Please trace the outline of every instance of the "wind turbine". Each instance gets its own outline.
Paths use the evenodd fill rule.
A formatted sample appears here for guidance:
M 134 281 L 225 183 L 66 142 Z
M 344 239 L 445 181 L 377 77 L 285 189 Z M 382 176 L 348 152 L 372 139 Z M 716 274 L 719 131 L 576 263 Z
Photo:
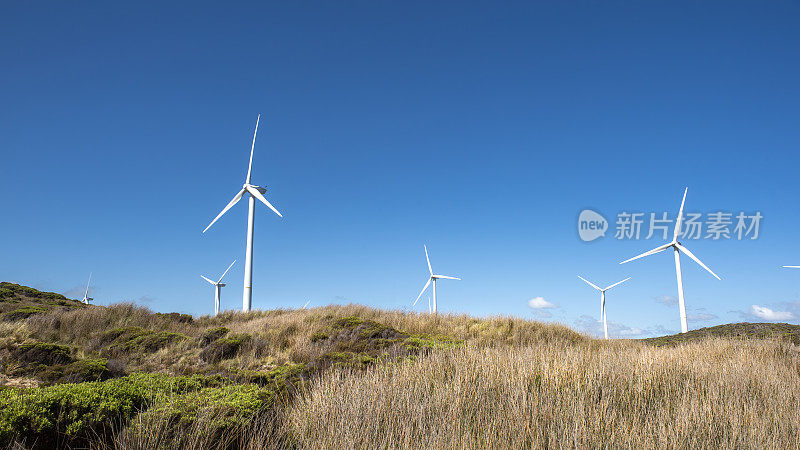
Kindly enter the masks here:
M 241 200 L 244 195 L 248 194 L 248 218 L 244 277 L 243 300 L 243 311 L 250 311 L 252 303 L 252 278 L 253 256 L 254 224 L 255 201 L 258 199 L 279 216 L 283 217 L 279 211 L 262 195 L 267 192 L 265 188 L 251 184 L 251 176 L 254 148 L 258 126 L 260 119 L 259 114 L 252 141 L 250 160 L 247 173 L 243 187 L 209 225 L 203 232 L 204 233 L 222 216 L 232 207 Z
M 629 277 L 619 282 L 609 286 L 605 288 L 601 288 L 580 276 L 577 276 L 582 280 L 594 288 L 601 292 L 601 319 L 603 324 L 605 339 L 608 339 L 608 330 L 605 309 L 605 292 L 608 290 L 629 280 L 632 277 Z
M 786 265 L 782 267 L 787 268 L 800 269 L 800 266 L 796 266 Z
M 93 298 L 88 297 L 88 291 L 91 280 L 92 274 L 90 271 L 90 276 L 88 282 L 87 280 L 87 284 L 84 297 L 82 301 L 85 304 L 89 304 L 90 301 L 93 301 Z
M 218 315 L 221 308 L 221 289 L 227 285 L 221 282 L 224 277 L 233 265 L 235 264 L 236 260 L 234 261 L 226 270 L 222 275 L 217 282 L 215 282 L 205 276 L 201 275 L 202 278 L 214 286 L 215 286 L 214 316 Z
M 449 276 L 439 275 L 435 275 L 432 270 L 431 264 L 429 258 L 426 245 L 424 245 L 427 263 L 429 268 L 430 277 L 422 290 L 416 299 L 412 306 L 417 304 L 422 295 L 432 282 L 432 298 L 433 302 L 432 307 L 432 313 L 437 315 L 437 304 L 436 287 L 436 283 L 437 279 L 443 279 L 462 280 L 459 278 Z
M 684 253 L 719 280 L 722 279 L 712 271 L 691 252 L 678 241 L 682 223 L 684 206 L 688 190 L 688 186 L 685 191 L 675 226 L 673 240 L 668 243 L 663 245 L 620 263 L 623 264 L 647 256 L 659 253 L 673 247 L 678 289 L 678 294 L 682 333 L 688 332 L 682 276 L 680 261 L 680 252 Z

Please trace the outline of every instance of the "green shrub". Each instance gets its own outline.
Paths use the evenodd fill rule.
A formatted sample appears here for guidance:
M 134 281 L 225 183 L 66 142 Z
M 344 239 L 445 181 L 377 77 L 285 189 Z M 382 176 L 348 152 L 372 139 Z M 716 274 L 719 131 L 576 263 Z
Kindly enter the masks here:
M 234 377 L 236 381 L 259 385 L 259 386 L 268 388 L 276 392 L 285 393 L 306 378 L 308 374 L 308 369 L 305 364 L 288 364 L 279 366 L 267 371 L 255 371 L 243 370 L 238 372 Z
M 100 381 L 108 379 L 114 376 L 114 372 L 109 368 L 107 359 L 102 358 L 93 358 L 76 361 L 64 367 L 63 375 L 56 381 L 63 382 L 69 382 L 73 383 L 91 381 Z
M 250 384 L 242 385 L 227 385 L 219 387 L 209 387 L 179 395 L 154 405 L 142 414 L 141 418 L 130 432 L 135 433 L 147 433 L 150 424 L 166 422 L 170 434 L 177 435 L 187 434 L 198 420 L 202 420 L 204 436 L 213 442 L 225 433 L 248 424 L 256 414 L 267 409 L 273 402 L 275 394 L 270 390 Z
M 175 377 L 158 374 L 136 374 L 106 381 L 65 384 L 40 388 L 22 389 L 8 389 L 0 391 L 0 446 L 8 445 L 14 440 L 23 440 L 37 448 L 52 448 L 59 442 L 66 440 L 73 443 L 79 443 L 96 434 L 102 435 L 108 432 L 111 425 L 123 423 L 151 404 L 165 401 L 171 396 L 200 390 L 204 387 L 220 385 L 218 379 L 197 376 Z
M 97 340 L 95 346 L 98 348 L 107 348 L 108 353 L 112 354 L 129 353 L 133 351 L 140 353 L 150 353 L 155 352 L 174 342 L 188 339 L 188 336 L 178 333 L 167 332 L 163 331 L 159 332 L 144 329 L 140 327 L 130 326 L 132 327 L 123 327 L 110 330 L 100 335 Z
M 324 340 L 328 339 L 329 337 L 326 333 L 322 332 L 316 332 L 311 335 L 310 340 L 313 343 Z
M 66 346 L 51 343 L 41 342 L 34 342 L 19 345 L 11 350 L 12 356 L 18 361 L 24 364 L 38 364 L 47 365 L 68 364 L 74 360 L 70 355 L 70 348 Z
M 179 333 L 165 332 L 151 332 L 146 333 L 129 340 L 120 347 L 126 351 L 139 350 L 151 353 L 159 350 L 174 342 L 188 339 L 188 336 Z
M 225 327 L 216 327 L 218 328 L 213 328 L 206 331 L 200 336 L 199 341 L 200 345 L 204 347 L 222 338 L 228 334 L 229 329 Z
M 239 334 L 237 335 L 233 335 L 227 338 L 220 339 L 210 344 L 202 350 L 199 356 L 201 360 L 210 363 L 216 363 L 223 360 L 233 358 L 238 352 L 243 343 L 251 339 L 251 335 L 247 334 Z
M 10 289 L 4 288 L 0 288 L 0 299 L 12 298 L 16 296 L 16 294 Z
M 0 282 L 0 288 L 25 297 L 34 298 L 54 299 L 67 300 L 67 298 L 61 294 L 50 292 L 43 292 L 30 287 L 29 287 L 7 282 Z
M 191 315 L 172 312 L 173 313 L 155 313 L 156 316 L 167 320 L 167 321 L 181 323 L 192 323 L 194 319 Z
M 43 307 L 29 306 L 5 313 L 4 313 L 2 317 L 4 321 L 16 321 L 26 319 L 31 316 L 35 314 L 41 313 L 47 311 L 47 309 Z
M 362 319 L 356 316 L 350 316 L 344 317 L 336 320 L 333 324 L 333 328 L 337 329 L 346 328 L 352 328 L 357 326 L 364 322 Z

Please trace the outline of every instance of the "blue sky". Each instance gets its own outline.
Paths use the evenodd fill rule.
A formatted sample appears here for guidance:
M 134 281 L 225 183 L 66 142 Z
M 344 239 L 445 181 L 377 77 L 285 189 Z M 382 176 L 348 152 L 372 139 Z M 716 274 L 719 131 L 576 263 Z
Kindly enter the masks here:
M 578 273 L 604 286 L 631 275 L 632 280 L 610 292 L 607 309 L 613 335 L 636 336 L 679 330 L 674 267 L 668 252 L 620 267 L 617 262 L 659 245 L 660 240 L 615 240 L 612 235 L 587 244 L 577 237 L 578 212 L 593 208 L 613 223 L 620 211 L 676 213 L 684 187 L 689 185 L 688 212 L 762 212 L 759 240 L 693 240 L 686 244 L 723 279 L 718 281 L 684 257 L 684 277 L 691 328 L 737 321 L 800 317 L 800 272 L 779 268 L 784 264 L 799 264 L 797 189 L 800 87 L 800 5 L 784 2 L 509 2 L 257 2 L 228 5 L 217 2 L 109 4 L 105 3 L 5 2 L 0 15 L 0 155 L 3 161 L 0 278 L 77 297 L 90 270 L 94 272 L 93 295 L 101 305 L 130 299 L 156 310 L 207 314 L 213 309 L 213 290 L 199 276 L 216 277 L 237 257 L 223 293 L 223 308 L 241 307 L 246 207 L 242 201 L 203 236 L 200 232 L 242 186 L 256 115 L 262 114 L 252 180 L 270 189 L 267 196 L 286 218 L 280 219 L 263 207 L 257 208 L 253 307 L 268 308 L 355 302 L 391 309 L 408 308 L 427 278 L 422 243 L 429 247 L 435 271 L 464 278 L 439 284 L 440 310 L 480 315 L 504 314 L 553 321 L 597 333 L 598 295 L 577 278 Z M 556 308 L 532 310 L 527 302 L 539 296 Z

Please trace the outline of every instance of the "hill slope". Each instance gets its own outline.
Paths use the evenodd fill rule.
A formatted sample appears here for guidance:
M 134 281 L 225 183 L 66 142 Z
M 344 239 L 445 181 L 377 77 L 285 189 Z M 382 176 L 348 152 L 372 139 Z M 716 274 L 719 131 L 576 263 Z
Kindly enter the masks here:
M 741 339 L 777 339 L 792 343 L 800 346 L 800 325 L 795 325 L 783 323 L 734 323 L 692 330 L 684 334 L 678 334 L 646 339 L 641 340 L 657 346 L 672 345 L 682 343 L 698 341 L 711 337 Z
M 350 305 L 296 310 L 229 312 L 216 317 L 156 313 L 135 305 L 87 306 L 61 296 L 3 282 L 0 329 L 0 447 L 14 443 L 20 448 L 288 448 L 341 448 L 343 442 L 352 447 L 431 448 L 611 447 L 616 448 L 798 448 L 800 444 L 800 356 L 791 344 L 755 339 L 731 339 L 732 331 L 696 331 L 689 335 L 658 338 L 646 342 L 593 340 L 561 326 L 513 318 L 475 318 L 463 315 L 428 315 Z M 744 337 L 786 335 L 773 325 L 737 324 Z M 23 308 L 36 309 L 28 315 L 8 314 Z M 669 346 L 680 338 L 687 345 Z
M 82 308 L 86 306 L 81 302 L 77 300 L 67 299 L 64 295 L 51 292 L 43 292 L 29 287 L 7 282 L 0 282 L 0 320 L 7 321 L 12 321 L 26 318 L 34 314 L 54 310 L 69 310 Z

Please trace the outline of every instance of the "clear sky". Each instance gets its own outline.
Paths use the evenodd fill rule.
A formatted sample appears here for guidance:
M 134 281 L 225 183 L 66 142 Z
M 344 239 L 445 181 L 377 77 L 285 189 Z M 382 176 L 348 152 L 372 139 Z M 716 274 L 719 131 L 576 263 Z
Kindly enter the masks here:
M 737 321 L 781 320 L 797 323 L 800 316 L 800 273 L 780 266 L 799 263 L 797 173 L 800 138 L 800 6 L 795 2 L 251 2 L 126 3 L 4 2 L 0 9 L 0 202 L 0 279 L 79 297 L 91 270 L 96 304 L 131 300 L 156 310 L 206 314 L 213 310 L 213 290 L 199 275 L 215 278 L 237 257 L 222 294 L 224 309 L 241 308 L 246 202 L 241 202 L 204 235 L 200 232 L 243 185 L 256 114 L 263 114 L 254 159 L 253 182 L 268 187 L 267 197 L 286 217 L 281 219 L 259 205 L 256 222 L 253 307 L 261 309 L 352 302 L 393 309 L 408 308 L 427 279 L 423 243 L 429 245 L 434 271 L 464 279 L 439 283 L 440 311 L 479 315 L 503 314 L 561 322 L 578 329 L 598 332 L 599 295 L 576 277 L 580 275 L 605 286 L 631 275 L 631 281 L 609 292 L 607 311 L 613 335 L 638 336 L 679 330 L 674 262 L 667 252 L 622 266 L 617 263 L 662 243 L 660 236 L 647 240 L 614 239 L 614 226 L 620 211 L 676 214 L 684 187 L 688 186 L 687 211 L 707 214 L 718 211 L 762 213 L 759 239 L 686 240 L 686 245 L 723 278 L 719 282 L 684 256 L 684 278 L 691 328 Z M 578 237 L 577 218 L 584 208 L 602 213 L 613 229 L 604 237 L 588 244 Z

